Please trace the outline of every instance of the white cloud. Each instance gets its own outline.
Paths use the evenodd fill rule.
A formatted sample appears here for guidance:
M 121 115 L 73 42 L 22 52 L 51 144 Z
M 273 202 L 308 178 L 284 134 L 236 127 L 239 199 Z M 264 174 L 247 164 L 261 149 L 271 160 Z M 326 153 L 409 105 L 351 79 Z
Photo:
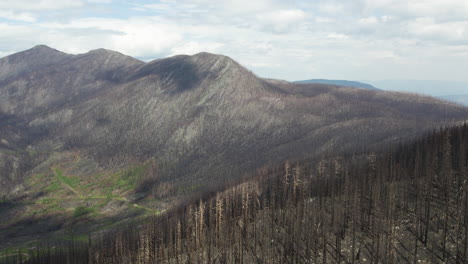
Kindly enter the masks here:
M 374 26 L 378 23 L 378 19 L 374 16 L 372 16 L 370 17 L 360 18 L 358 22 L 360 25 L 365 26 Z
M 264 28 L 271 29 L 277 32 L 284 32 L 293 29 L 298 23 L 302 22 L 306 18 L 306 14 L 304 11 L 297 9 L 286 9 L 284 10 L 278 10 L 270 12 L 257 15 L 258 21 L 262 24 Z
M 87 2 L 92 3 L 104 4 L 108 4 L 112 3 L 112 0 L 87 0 Z
M 436 42 L 451 42 L 457 44 L 468 44 L 468 21 L 454 22 L 438 23 L 433 20 L 435 19 L 427 18 L 420 18 L 412 21 L 408 23 L 408 29 L 410 33 L 422 39 L 431 41 Z
M 263 0 L 166 0 L 146 2 L 113 1 L 111 5 L 95 5 L 109 3 L 111 0 L 65 0 L 61 1 L 43 0 L 34 1 L 18 0 L 13 2 L 0 0 L 0 16 L 8 20 L 0 24 L 0 54 L 4 55 L 42 43 L 70 53 L 80 53 L 100 47 L 116 50 L 129 55 L 147 60 L 181 53 L 192 54 L 204 51 L 228 55 L 262 76 L 291 80 L 312 78 L 373 79 L 401 76 L 435 76 L 441 73 L 447 80 L 461 75 L 460 69 L 468 69 L 468 2 L 464 0 L 360 0 L 352 1 L 330 0 L 303 1 Z M 17 23 L 11 19 L 30 23 Z M 442 66 L 450 70 L 441 71 Z
M 157 10 L 162 11 L 168 11 L 172 9 L 171 5 L 167 3 L 155 3 L 151 4 L 147 4 L 142 6 L 141 8 L 142 10 L 147 9 Z
M 5 10 L 24 10 L 35 11 L 52 10 L 56 10 L 68 8 L 74 8 L 83 6 L 83 2 L 79 0 L 36 0 L 32 1 L 28 0 L 16 0 L 12 1 L 6 0 L 0 0 L 0 9 Z
M 218 53 L 219 49 L 224 45 L 221 43 L 202 43 L 204 44 L 194 41 L 188 41 L 190 42 L 179 44 L 181 45 L 177 45 L 171 49 L 171 55 L 185 54 L 186 55 L 193 55 L 202 51 L 207 52 L 214 53 Z
M 331 33 L 327 35 L 328 40 L 329 39 L 338 40 L 345 40 L 349 39 L 349 36 L 348 36 L 344 34 L 335 33 Z
M 364 0 L 364 8 L 370 12 L 381 12 L 390 13 L 409 18 L 420 17 L 431 17 L 444 20 L 460 20 L 458 19 L 466 20 L 468 13 L 468 1 L 462 0 L 384 0 Z
M 144 18 L 134 18 L 126 20 L 121 19 L 91 18 L 80 19 L 63 24 L 61 23 L 42 23 L 40 27 L 59 33 L 52 40 L 66 51 L 73 52 L 82 52 L 101 47 L 119 51 L 132 56 L 146 58 L 168 53 L 172 47 L 182 40 L 178 26 L 153 17 L 148 17 Z M 81 34 L 69 34 L 66 32 L 73 32 Z M 70 38 L 67 42 L 66 38 Z M 80 50 L 78 46 L 82 47 Z
M 33 15 L 29 13 L 21 12 L 16 13 L 16 12 L 0 10 L 0 18 L 4 18 L 4 19 L 20 21 L 27 22 L 35 22 L 36 20 L 36 19 Z

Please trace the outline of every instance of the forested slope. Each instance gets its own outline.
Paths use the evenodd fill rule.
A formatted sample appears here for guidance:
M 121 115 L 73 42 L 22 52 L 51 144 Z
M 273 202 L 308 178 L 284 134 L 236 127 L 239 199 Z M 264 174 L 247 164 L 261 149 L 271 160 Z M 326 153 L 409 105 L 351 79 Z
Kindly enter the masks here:
M 366 152 L 349 155 L 327 155 L 320 159 L 297 162 L 287 162 L 280 166 L 261 169 L 249 179 L 237 185 L 209 194 L 159 216 L 140 223 L 116 230 L 102 237 L 93 237 L 88 243 L 64 245 L 53 250 L 46 248 L 16 253 L 28 257 L 30 263 L 62 263 L 66 258 L 72 263 L 466 263 L 468 240 L 468 125 L 437 130 L 418 141 L 397 144 L 379 152 Z

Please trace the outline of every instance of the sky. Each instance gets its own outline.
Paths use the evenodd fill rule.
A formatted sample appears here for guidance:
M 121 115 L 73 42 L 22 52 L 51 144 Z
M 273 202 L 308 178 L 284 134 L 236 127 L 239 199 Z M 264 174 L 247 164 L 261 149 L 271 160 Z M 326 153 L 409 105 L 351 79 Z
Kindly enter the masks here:
M 291 81 L 316 78 L 359 80 L 399 79 L 468 81 L 468 0 L 305 0 L 301 1 L 287 0 L 169 0 L 147 1 L 111 0 L 0 0 L 0 57 L 43 44 L 68 53 L 78 54 L 99 48 L 114 50 L 147 61 L 179 54 L 195 54 L 202 51 L 226 55 L 234 59 L 260 76 Z

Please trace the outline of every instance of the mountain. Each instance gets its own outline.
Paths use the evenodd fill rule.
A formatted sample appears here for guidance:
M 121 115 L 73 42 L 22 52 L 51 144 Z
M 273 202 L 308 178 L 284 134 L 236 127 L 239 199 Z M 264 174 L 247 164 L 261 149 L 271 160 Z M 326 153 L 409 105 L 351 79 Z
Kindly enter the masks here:
M 397 91 L 415 93 L 424 94 L 432 96 L 443 96 L 450 95 L 465 94 L 468 90 L 468 83 L 459 81 L 428 80 L 376 80 L 370 81 L 364 81 L 387 91 Z
M 452 95 L 438 96 L 438 98 L 446 100 L 460 104 L 466 106 L 468 106 L 468 94 L 461 94 L 459 95 Z
M 309 80 L 296 81 L 296 83 L 313 83 L 326 84 L 340 86 L 351 87 L 368 89 L 373 90 L 381 90 L 369 84 L 355 81 L 341 80 L 337 80 L 317 79 L 311 79 Z
M 176 56 L 146 63 L 114 51 L 100 49 L 77 55 L 65 54 L 44 46 L 41 46 L 0 59 L 0 167 L 0 226 L 0 240 L 63 229 L 84 230 L 97 221 L 102 224 L 96 231 L 107 226 L 110 218 L 113 222 L 143 214 L 153 214 L 169 208 L 192 194 L 234 182 L 259 168 L 286 160 L 310 158 L 332 151 L 354 151 L 363 147 L 380 148 L 386 143 L 414 137 L 438 127 L 468 120 L 468 108 L 426 96 L 393 92 L 386 92 L 324 84 L 299 84 L 261 79 L 229 57 L 206 53 Z
M 8 78 L 13 78 L 23 73 L 29 72 L 50 66 L 50 65 L 57 64 L 72 56 L 56 50 L 43 45 L 39 45 L 28 50 L 14 54 L 10 56 L 0 59 L 0 82 Z

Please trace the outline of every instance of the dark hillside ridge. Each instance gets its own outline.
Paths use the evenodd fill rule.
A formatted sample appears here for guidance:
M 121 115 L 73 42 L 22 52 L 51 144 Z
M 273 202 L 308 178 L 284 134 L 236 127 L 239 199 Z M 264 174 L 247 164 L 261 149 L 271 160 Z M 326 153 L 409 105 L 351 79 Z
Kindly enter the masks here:
M 354 81 L 342 80 L 338 80 L 318 79 L 311 79 L 309 80 L 295 81 L 295 83 L 318 83 L 332 85 L 350 87 L 367 89 L 372 90 L 377 90 L 381 90 L 375 87 L 370 84 Z

